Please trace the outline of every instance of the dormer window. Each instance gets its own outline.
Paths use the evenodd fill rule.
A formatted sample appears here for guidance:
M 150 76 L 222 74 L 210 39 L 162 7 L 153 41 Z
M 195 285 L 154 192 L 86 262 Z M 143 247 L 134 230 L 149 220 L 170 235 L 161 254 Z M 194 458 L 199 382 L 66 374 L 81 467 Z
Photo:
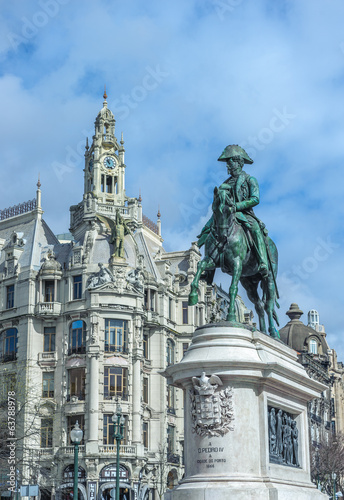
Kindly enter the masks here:
M 309 342 L 309 352 L 312 354 L 318 354 L 318 344 L 316 340 L 315 339 L 311 339 Z

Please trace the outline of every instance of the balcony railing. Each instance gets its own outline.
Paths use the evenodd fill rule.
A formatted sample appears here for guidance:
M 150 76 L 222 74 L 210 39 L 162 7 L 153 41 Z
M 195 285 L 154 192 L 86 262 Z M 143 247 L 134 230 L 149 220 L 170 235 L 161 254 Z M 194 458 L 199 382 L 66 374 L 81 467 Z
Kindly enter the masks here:
M 43 362 L 53 361 L 57 361 L 57 355 L 56 351 L 52 351 L 50 352 L 42 352 L 38 353 L 38 361 L 40 362 L 45 361 Z
M 75 447 L 73 444 L 72 446 L 68 446 L 64 447 L 61 448 L 61 452 L 64 454 L 70 455 L 74 455 Z M 78 450 L 80 454 L 83 454 L 85 451 L 85 445 L 79 445 L 79 446 Z
M 120 456 L 129 456 L 136 455 L 136 446 L 134 445 L 120 445 Z M 116 444 L 112 444 L 114 445 L 100 445 L 99 448 L 99 452 L 103 454 L 112 454 L 116 455 Z
M 105 344 L 105 346 L 104 351 L 107 353 L 116 352 L 126 354 L 129 352 L 127 345 L 127 344 L 122 345 L 120 346 Z
M 114 400 L 118 397 L 123 401 L 128 401 L 129 397 L 129 394 L 125 392 L 118 392 L 115 394 L 109 394 L 105 392 L 104 395 L 104 400 L 109 400 L 114 399 Z
M 4 353 L 0 355 L 0 362 L 3 363 L 12 361 L 16 361 L 17 357 L 17 353 L 15 352 L 7 352 L 9 353 Z
M 68 394 L 66 398 L 67 403 L 68 402 L 72 402 L 83 401 L 85 400 L 85 394 L 84 392 L 80 392 L 76 394 Z
M 41 302 L 37 304 L 36 303 L 35 314 L 50 316 L 59 316 L 61 313 L 61 303 L 59 302 Z
M 73 354 L 85 354 L 86 352 L 86 346 L 79 346 L 77 347 L 73 347 L 68 349 L 68 356 L 72 355 Z
M 167 456 L 167 462 L 172 464 L 176 464 L 179 465 L 180 463 L 180 456 L 176 454 L 170 453 L 168 451 Z

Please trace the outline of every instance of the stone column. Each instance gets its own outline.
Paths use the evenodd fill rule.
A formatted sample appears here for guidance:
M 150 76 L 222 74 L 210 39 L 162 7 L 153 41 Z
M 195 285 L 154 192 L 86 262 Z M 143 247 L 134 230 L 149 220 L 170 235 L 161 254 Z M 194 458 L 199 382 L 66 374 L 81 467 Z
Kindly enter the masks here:
M 140 354 L 136 348 L 133 354 L 132 391 L 132 406 L 133 410 L 132 415 L 133 421 L 132 419 L 133 431 L 132 435 L 133 437 L 133 443 L 137 444 L 141 443 L 141 392 L 141 385 L 140 368 L 141 358 Z
M 99 438 L 98 434 L 99 412 L 99 346 L 91 346 L 90 351 L 88 354 L 89 362 L 89 380 L 88 403 L 88 428 L 87 453 L 98 453 L 98 446 Z

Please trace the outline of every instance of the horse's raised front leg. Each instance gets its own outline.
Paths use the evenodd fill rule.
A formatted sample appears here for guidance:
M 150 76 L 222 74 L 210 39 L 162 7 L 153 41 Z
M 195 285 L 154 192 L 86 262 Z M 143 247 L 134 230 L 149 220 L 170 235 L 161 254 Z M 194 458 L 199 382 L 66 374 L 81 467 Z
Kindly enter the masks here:
M 238 293 L 238 284 L 241 276 L 242 270 L 242 261 L 239 257 L 234 260 L 233 272 L 231 284 L 229 290 L 230 303 L 227 317 L 227 321 L 236 322 L 235 307 L 235 300 Z
M 214 269 L 215 268 L 215 264 L 213 260 L 209 257 L 205 257 L 203 260 L 198 263 L 196 272 L 195 277 L 191 284 L 191 290 L 188 303 L 190 306 L 195 305 L 198 303 L 198 294 L 199 280 L 201 276 L 202 273 L 206 270 Z

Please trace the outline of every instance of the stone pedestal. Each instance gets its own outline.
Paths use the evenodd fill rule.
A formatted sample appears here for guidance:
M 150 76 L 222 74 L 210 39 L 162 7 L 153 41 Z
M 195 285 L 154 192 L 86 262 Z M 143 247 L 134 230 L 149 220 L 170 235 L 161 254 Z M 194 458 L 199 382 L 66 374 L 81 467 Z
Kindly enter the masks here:
M 183 389 L 185 394 L 185 420 L 184 439 L 185 477 L 175 489 L 165 494 L 165 500 L 220 500 L 224 499 L 247 500 L 323 500 L 328 497 L 321 493 L 310 481 L 309 435 L 308 431 L 307 402 L 316 397 L 325 389 L 324 385 L 310 378 L 298 362 L 296 353 L 281 342 L 261 333 L 244 328 L 230 326 L 230 323 L 223 322 L 198 328 L 194 334 L 192 343 L 181 362 L 168 368 L 165 373 L 169 383 Z M 271 417 L 269 431 L 269 417 L 272 407 L 279 416 L 279 425 L 289 424 L 289 428 L 296 428 L 297 439 L 294 432 L 294 453 L 289 446 L 289 454 L 281 447 L 279 457 L 277 448 L 281 446 L 281 436 L 277 437 L 277 446 L 271 436 Z

